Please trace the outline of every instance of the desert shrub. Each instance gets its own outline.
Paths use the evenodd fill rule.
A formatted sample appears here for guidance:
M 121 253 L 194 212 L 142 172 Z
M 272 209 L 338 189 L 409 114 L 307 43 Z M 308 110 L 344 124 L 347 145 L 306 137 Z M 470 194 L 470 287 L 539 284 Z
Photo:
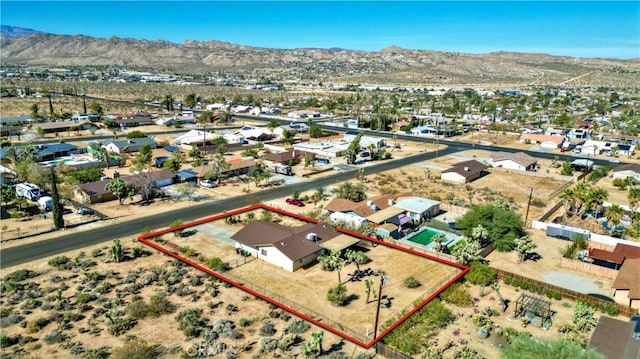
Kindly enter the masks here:
M 118 336 L 125 333 L 134 327 L 136 323 L 136 319 L 127 318 L 123 318 L 117 317 L 119 318 L 114 318 L 107 328 L 109 333 L 114 336 Z
M 217 257 L 213 257 L 208 259 L 207 259 L 206 263 L 208 268 L 209 268 L 215 271 L 222 272 L 223 272 L 229 269 L 228 263 L 224 262 L 221 258 Z
M 455 353 L 455 358 L 458 359 L 481 359 L 484 357 L 475 350 L 467 346 L 463 346 L 462 348 Z
M 26 318 L 17 314 L 12 313 L 10 314 L 1 316 L 0 321 L 0 328 L 4 328 L 21 322 Z
M 37 299 L 30 298 L 25 301 L 21 307 L 21 309 L 26 310 L 32 310 L 41 306 L 42 305 L 42 301 Z
M 137 300 L 130 304 L 127 309 L 127 314 L 133 318 L 138 319 L 142 319 L 146 317 L 149 313 L 149 310 L 147 305 L 144 301 L 140 300 Z
M 273 336 L 276 332 L 275 326 L 272 323 L 268 322 L 264 322 L 260 329 L 260 335 L 269 337 Z
M 124 346 L 114 349 L 111 355 L 111 359 L 128 359 L 132 358 L 141 359 L 154 359 L 157 355 L 155 348 L 153 346 L 149 346 L 145 340 L 137 338 L 127 342 Z
M 404 281 L 405 286 L 409 288 L 416 288 L 422 285 L 421 284 L 417 279 L 416 279 L 412 276 L 405 278 Z
M 226 319 L 219 319 L 213 326 L 213 331 L 217 333 L 221 334 L 227 337 L 231 337 L 235 328 L 235 324 L 231 321 Z
M 345 303 L 347 296 L 347 289 L 345 285 L 339 284 L 330 288 L 328 291 L 326 296 L 329 301 L 335 306 L 341 306 Z
M 104 346 L 99 348 L 87 349 L 82 356 L 82 359 L 106 359 L 110 357 L 110 351 L 109 347 Z
M 238 322 L 239 326 L 244 327 L 246 327 L 252 324 L 252 320 L 245 318 L 240 318 Z
M 198 337 L 201 332 L 202 318 L 201 320 L 202 309 L 187 309 L 179 312 L 176 318 L 179 324 L 178 329 L 182 331 L 186 337 Z
M 79 293 L 76 297 L 76 303 L 79 305 L 81 305 L 89 302 L 95 299 L 95 297 L 93 294 L 89 293 Z
M 28 322 L 26 328 L 27 333 L 35 333 L 39 331 L 49 324 L 49 320 L 46 318 L 42 317 L 35 320 L 31 321 Z
M 169 314 L 175 311 L 175 305 L 163 296 L 155 295 L 150 297 L 150 302 L 148 308 L 149 314 L 155 317 L 165 314 Z
M 473 261 L 470 265 L 470 269 L 468 273 L 465 274 L 464 278 L 471 283 L 479 285 L 488 285 L 494 281 L 496 277 L 496 272 L 487 265 L 478 261 Z
M 195 275 L 197 276 L 192 276 L 188 281 L 189 285 L 194 286 L 199 286 L 203 283 L 200 277 L 200 276 Z
M 309 330 L 310 329 L 310 325 L 304 321 L 302 320 L 297 320 L 295 321 L 285 328 L 285 333 L 296 334 L 302 334 Z
M 455 283 L 449 287 L 440 294 L 441 299 L 444 301 L 458 306 L 465 307 L 472 306 L 473 302 L 471 295 L 465 287 L 459 283 Z
M 487 327 L 489 328 L 493 326 L 493 323 L 489 316 L 485 314 L 481 313 L 477 315 L 476 315 L 472 318 L 472 322 L 475 326 L 479 328 L 482 327 Z
M 59 270 L 68 270 L 72 269 L 73 265 L 73 264 L 70 258 L 66 256 L 57 256 L 49 261 L 48 264 L 54 267 Z
M 5 276 L 4 280 L 14 282 L 20 282 L 24 280 L 34 278 L 41 274 L 39 273 L 31 270 L 25 269 L 21 269 L 23 270 L 18 270 L 11 273 Z
M 19 343 L 21 339 L 21 335 L 17 335 L 9 336 L 4 333 L 0 333 L 0 347 L 5 348 Z
M 260 341 L 261 345 L 260 352 L 263 353 L 268 353 L 273 351 L 277 349 L 278 345 L 278 341 L 277 339 L 266 337 L 268 338 L 264 338 Z
M 196 250 L 188 246 L 181 246 L 183 247 L 179 247 L 179 251 L 186 256 L 190 257 L 195 256 L 198 254 Z
M 45 343 L 50 344 L 60 343 L 66 340 L 66 336 L 62 333 L 56 330 L 53 331 L 45 335 L 42 339 Z

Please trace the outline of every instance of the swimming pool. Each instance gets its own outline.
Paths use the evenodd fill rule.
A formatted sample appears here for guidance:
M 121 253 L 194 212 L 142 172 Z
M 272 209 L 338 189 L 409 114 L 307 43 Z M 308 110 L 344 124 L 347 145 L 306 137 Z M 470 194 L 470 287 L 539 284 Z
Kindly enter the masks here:
M 437 232 L 428 228 L 426 228 L 412 236 L 407 239 L 409 241 L 421 244 L 426 246 L 430 244 L 432 241 L 434 236 L 439 234 L 439 232 Z

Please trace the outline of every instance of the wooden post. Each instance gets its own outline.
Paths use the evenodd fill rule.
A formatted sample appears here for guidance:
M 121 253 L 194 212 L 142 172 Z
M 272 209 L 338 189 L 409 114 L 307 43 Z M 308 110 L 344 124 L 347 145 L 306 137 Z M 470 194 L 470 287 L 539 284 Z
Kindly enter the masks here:
M 377 336 L 379 317 L 380 308 L 382 295 L 381 296 L 382 290 L 382 289 L 385 283 L 385 279 L 384 275 L 381 275 L 378 297 L 376 313 L 374 328 L 374 333 L 373 338 L 375 339 Z

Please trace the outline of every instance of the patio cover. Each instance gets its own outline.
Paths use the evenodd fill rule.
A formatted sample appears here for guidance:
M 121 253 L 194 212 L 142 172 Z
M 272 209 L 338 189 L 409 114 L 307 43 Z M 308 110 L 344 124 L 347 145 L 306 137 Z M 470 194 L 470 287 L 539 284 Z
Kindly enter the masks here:
M 359 242 L 360 239 L 346 234 L 341 234 L 329 240 L 324 243 L 319 243 L 320 246 L 326 249 L 331 250 L 342 250 L 347 248 Z
M 405 210 L 397 207 L 392 206 L 385 209 L 380 210 L 366 218 L 370 221 L 378 224 L 383 222 L 393 217 L 405 212 Z

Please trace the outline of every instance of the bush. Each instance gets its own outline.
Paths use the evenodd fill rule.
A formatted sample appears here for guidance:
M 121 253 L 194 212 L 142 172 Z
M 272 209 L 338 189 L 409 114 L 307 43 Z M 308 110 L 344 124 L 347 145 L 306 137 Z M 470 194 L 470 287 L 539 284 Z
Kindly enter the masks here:
M 223 272 L 229 269 L 228 263 L 227 263 L 223 261 L 218 257 L 213 257 L 208 259 L 207 259 L 206 263 L 208 268 L 212 269 L 212 270 L 220 272 Z
M 153 359 L 158 355 L 153 347 L 148 345 L 146 341 L 140 338 L 136 338 L 127 342 L 124 346 L 114 349 L 111 355 L 111 359 L 128 359 L 132 358 L 139 359 Z
M 42 317 L 35 320 L 28 322 L 26 328 L 27 333 L 35 333 L 39 331 L 45 327 L 49 324 L 49 320 L 46 318 Z
M 179 324 L 178 329 L 182 331 L 186 337 L 198 337 L 201 332 L 201 327 L 202 321 L 201 317 L 202 311 L 201 309 L 189 309 L 181 311 L 176 317 Z
M 465 274 L 464 278 L 468 281 L 473 284 L 481 285 L 485 286 L 490 284 L 495 281 L 496 277 L 496 272 L 486 264 L 482 263 L 479 261 L 473 261 L 470 265 L 470 269 L 468 273 Z
M 66 256 L 57 256 L 49 261 L 48 264 L 54 267 L 59 270 L 68 270 L 72 269 L 73 265 L 73 264 L 70 258 Z
M 66 336 L 60 332 L 56 330 L 53 331 L 45 335 L 42 339 L 45 343 L 50 344 L 60 343 L 66 340 Z
M 0 328 L 4 328 L 21 322 L 26 318 L 17 314 L 12 313 L 7 315 L 2 315 L 0 319 Z
M 347 296 L 347 287 L 341 284 L 338 284 L 328 290 L 326 298 L 335 306 L 341 306 L 345 303 Z
M 404 281 L 405 286 L 409 288 L 416 288 L 422 285 L 421 284 L 417 279 L 416 279 L 412 276 L 405 278 Z
M 286 328 L 285 329 L 285 333 L 296 334 L 302 334 L 309 330 L 310 329 L 310 325 L 304 321 L 302 320 L 297 320 L 292 323 Z
M 239 326 L 244 327 L 246 327 L 252 324 L 252 320 L 245 318 L 240 318 L 238 322 Z
M 459 283 L 455 283 L 449 287 L 440 294 L 441 299 L 444 301 L 458 306 L 465 307 L 471 306 L 473 303 L 472 297 L 465 287 Z
M 93 294 L 87 293 L 79 293 L 76 298 L 76 302 L 78 305 L 82 305 L 91 301 L 95 299 L 95 297 Z
M 29 298 L 21 307 L 21 309 L 26 310 L 32 310 L 41 306 L 43 302 L 37 299 Z
M 153 295 L 150 299 L 150 303 L 148 307 L 149 314 L 155 317 L 165 314 L 173 313 L 175 310 L 175 305 L 163 296 Z
M 108 332 L 114 336 L 118 336 L 125 333 L 134 327 L 136 323 L 135 319 L 125 318 L 115 318 L 108 326 Z
M 270 322 L 266 322 L 261 326 L 260 331 L 260 335 L 263 336 L 269 337 L 273 336 L 276 332 L 275 326 L 271 323 Z
M 142 300 L 138 300 L 131 303 L 127 309 L 127 314 L 132 317 L 136 319 L 142 319 L 146 317 L 148 315 L 149 311 L 147 304 L 143 301 Z
M 5 348 L 19 343 L 21 338 L 21 336 L 19 335 L 9 336 L 4 333 L 0 333 L 0 347 Z
M 25 269 L 21 269 L 23 270 L 18 270 L 11 273 L 7 275 L 4 279 L 6 281 L 16 282 L 20 282 L 24 280 L 34 278 L 41 274 L 39 273 L 31 270 Z

